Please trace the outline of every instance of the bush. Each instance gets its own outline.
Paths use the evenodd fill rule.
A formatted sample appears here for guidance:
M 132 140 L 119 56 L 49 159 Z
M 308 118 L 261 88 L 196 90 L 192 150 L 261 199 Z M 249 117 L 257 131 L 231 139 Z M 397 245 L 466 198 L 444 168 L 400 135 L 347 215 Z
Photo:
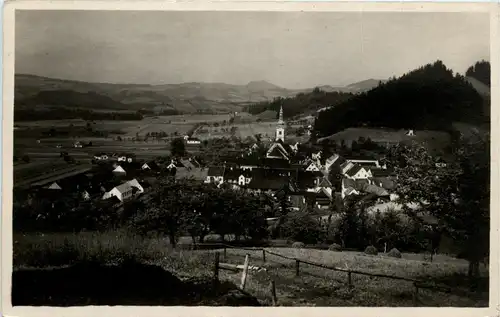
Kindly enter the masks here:
M 290 212 L 286 217 L 286 219 L 280 228 L 279 228 L 283 238 L 290 239 L 294 241 L 299 241 L 310 244 L 315 244 L 323 240 L 324 236 L 324 231 L 317 220 L 312 217 L 308 214 L 304 212 Z
M 365 249 L 364 253 L 370 255 L 377 255 L 378 253 L 377 249 L 373 246 L 369 246 Z
M 330 245 L 328 249 L 328 250 L 333 251 L 342 251 L 342 247 L 338 244 L 333 243 L 335 244 Z
M 390 250 L 387 254 L 387 256 L 396 258 L 400 258 L 402 257 L 401 253 L 398 249 L 394 248 Z
M 305 246 L 306 245 L 302 242 L 294 242 L 292 245 L 293 248 L 304 248 Z

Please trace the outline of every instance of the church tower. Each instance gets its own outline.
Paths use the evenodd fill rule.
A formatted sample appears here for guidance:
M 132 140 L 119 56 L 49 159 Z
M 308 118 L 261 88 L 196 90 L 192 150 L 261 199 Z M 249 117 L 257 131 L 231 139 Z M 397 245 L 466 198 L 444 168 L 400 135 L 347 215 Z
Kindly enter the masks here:
M 280 108 L 278 124 L 276 130 L 276 141 L 282 140 L 280 141 L 284 142 L 285 135 L 285 124 L 283 118 L 283 112 L 282 105 Z

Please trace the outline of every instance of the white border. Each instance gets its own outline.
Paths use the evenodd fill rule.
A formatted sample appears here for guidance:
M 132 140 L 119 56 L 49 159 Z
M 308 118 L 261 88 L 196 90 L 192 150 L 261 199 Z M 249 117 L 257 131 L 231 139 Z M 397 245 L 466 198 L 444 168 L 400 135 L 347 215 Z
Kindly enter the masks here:
M 7 2 L 4 7 L 3 24 L 4 37 L 3 54 L 3 120 L 2 165 L 3 169 L 2 200 L 2 225 L 1 236 L 2 246 L 1 269 L 2 315 L 9 316 L 109 316 L 113 314 L 124 316 L 163 316 L 167 315 L 182 316 L 241 316 L 245 315 L 274 316 L 281 314 L 288 317 L 297 316 L 323 316 L 332 314 L 336 316 L 368 316 L 379 315 L 400 317 L 427 316 L 433 315 L 442 317 L 449 314 L 450 317 L 467 316 L 497 316 L 499 264 L 498 239 L 499 218 L 496 211 L 499 205 L 499 195 L 497 183 L 499 174 L 498 161 L 497 139 L 499 116 L 497 105 L 499 101 L 499 78 L 498 74 L 499 62 L 499 6 L 495 3 L 446 3 L 414 2 L 382 3 L 353 1 L 349 2 L 273 2 L 266 0 L 258 2 L 242 1 L 189 2 L 131 1 L 92 1 L 88 0 L 72 1 L 19 1 Z M 491 203 L 490 308 L 353 308 L 269 307 L 260 308 L 234 307 L 176 307 L 118 306 L 114 307 L 100 306 L 90 306 L 82 308 L 12 307 L 10 303 L 10 290 L 12 267 L 12 186 L 13 164 L 13 115 L 14 69 L 14 13 L 15 9 L 32 10 L 136 10 L 144 11 L 163 10 L 188 11 L 267 11 L 378 12 L 491 12 L 490 45 L 490 61 L 492 66 L 491 89 L 492 128 Z

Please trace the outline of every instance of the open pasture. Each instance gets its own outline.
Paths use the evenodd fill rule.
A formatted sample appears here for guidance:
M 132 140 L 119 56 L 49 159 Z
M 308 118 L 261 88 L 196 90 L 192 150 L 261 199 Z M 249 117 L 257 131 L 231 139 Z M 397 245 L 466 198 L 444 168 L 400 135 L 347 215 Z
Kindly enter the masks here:
M 22 268 L 56 268 L 90 259 L 97 260 L 101 263 L 113 263 L 126 258 L 132 258 L 145 263 L 157 265 L 179 276 L 191 277 L 208 275 L 212 273 L 214 253 L 219 251 L 221 263 L 242 264 L 247 253 L 250 258 L 249 265 L 267 268 L 265 272 L 249 271 L 246 283 L 246 291 L 265 302 L 269 300 L 269 284 L 271 280 L 275 281 L 278 305 L 285 306 L 413 306 L 413 287 L 412 282 L 352 274 L 352 287 L 347 286 L 347 274 L 301 263 L 299 276 L 296 276 L 295 260 L 278 257 L 270 252 L 315 263 L 374 274 L 382 274 L 420 280 L 425 283 L 445 285 L 452 288 L 450 292 L 443 292 L 420 288 L 418 294 L 419 306 L 458 306 L 479 307 L 488 305 L 487 284 L 488 269 L 482 267 L 481 272 L 484 282 L 475 294 L 468 293 L 465 278 L 468 262 L 444 255 L 435 256 L 433 262 L 424 261 L 422 254 L 403 253 L 401 259 L 388 257 L 383 254 L 372 256 L 359 252 L 344 251 L 340 252 L 312 249 L 278 248 L 266 248 L 266 262 L 262 257 L 262 251 L 256 251 L 227 248 L 225 253 L 222 249 L 193 251 L 189 250 L 173 250 L 169 244 L 168 239 L 139 237 L 122 232 L 49 233 L 42 235 L 14 233 L 13 265 L 15 270 Z M 241 272 L 235 273 L 221 270 L 218 278 L 240 284 Z M 189 243 L 190 238 L 184 237 L 183 241 Z
M 431 148 L 442 148 L 450 143 L 450 135 L 446 132 L 441 131 L 419 130 L 414 130 L 414 136 L 406 136 L 407 130 L 398 130 L 367 128 L 349 128 L 330 136 L 322 138 L 317 141 L 321 142 L 323 140 L 331 140 L 339 143 L 343 140 L 349 147 L 353 141 L 357 141 L 360 137 L 369 138 L 373 141 L 379 143 L 388 143 L 392 144 L 407 141 L 415 141 L 425 143 Z

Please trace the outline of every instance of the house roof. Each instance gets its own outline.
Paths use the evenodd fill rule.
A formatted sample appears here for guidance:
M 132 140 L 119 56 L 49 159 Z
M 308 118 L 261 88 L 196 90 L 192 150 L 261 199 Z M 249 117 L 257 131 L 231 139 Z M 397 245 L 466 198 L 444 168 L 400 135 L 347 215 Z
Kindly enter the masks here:
M 256 174 L 251 180 L 247 187 L 252 189 L 271 190 L 278 190 L 289 184 L 289 178 L 285 176 L 280 176 L 270 175 L 266 176 L 262 174 Z
M 346 156 L 345 159 L 348 160 L 355 161 L 359 160 L 364 161 L 379 161 L 374 157 L 370 156 L 356 155 L 349 155 L 351 156 Z
M 389 196 L 389 192 L 383 188 L 372 184 L 368 184 L 363 190 L 368 193 L 374 194 L 378 196 Z
M 194 168 L 189 170 L 185 168 L 178 168 L 174 178 L 179 179 L 188 178 L 192 178 L 195 180 L 205 180 L 208 175 L 208 169 L 204 168 Z
M 195 168 L 195 166 L 191 163 L 192 162 L 186 159 L 181 159 L 180 161 L 183 166 L 183 167 L 190 168 Z
M 370 169 L 372 173 L 373 177 L 384 177 L 391 176 L 394 174 L 394 170 L 392 169 L 373 168 L 370 168 Z
M 112 172 L 117 173 L 126 173 L 126 171 L 120 166 L 118 166 L 112 170 L 114 171 Z
M 396 185 L 394 181 L 386 177 L 374 177 L 369 179 L 372 183 L 387 190 L 391 190 L 395 188 L 395 184 Z
M 356 175 L 359 171 L 363 169 L 363 167 L 359 165 L 355 165 L 346 172 L 347 175 L 352 177 L 352 176 Z
M 208 170 L 207 176 L 224 176 L 225 167 L 215 166 L 211 167 L 209 167 Z
M 154 170 L 158 170 L 160 168 L 158 164 L 154 161 L 149 161 L 151 162 L 146 162 L 143 164 L 142 165 L 148 164 L 146 165 L 149 166 L 150 169 Z
M 296 178 L 296 182 L 299 189 L 303 189 L 312 188 L 315 186 L 315 181 L 316 177 L 314 173 L 305 171 L 299 171 L 297 174 Z
M 291 150 L 289 147 L 284 144 L 278 143 L 280 142 L 276 142 L 271 145 L 271 146 L 267 152 L 266 156 L 271 157 L 278 157 L 289 160 L 290 155 L 291 154 L 289 154 Z M 287 146 L 288 147 L 288 151 L 287 148 Z
M 291 166 L 289 161 L 281 159 L 265 158 L 262 163 L 263 163 L 263 166 L 270 168 L 274 168 L 287 169 Z
M 46 187 L 48 189 L 52 189 L 61 190 L 62 188 L 55 182 Z

